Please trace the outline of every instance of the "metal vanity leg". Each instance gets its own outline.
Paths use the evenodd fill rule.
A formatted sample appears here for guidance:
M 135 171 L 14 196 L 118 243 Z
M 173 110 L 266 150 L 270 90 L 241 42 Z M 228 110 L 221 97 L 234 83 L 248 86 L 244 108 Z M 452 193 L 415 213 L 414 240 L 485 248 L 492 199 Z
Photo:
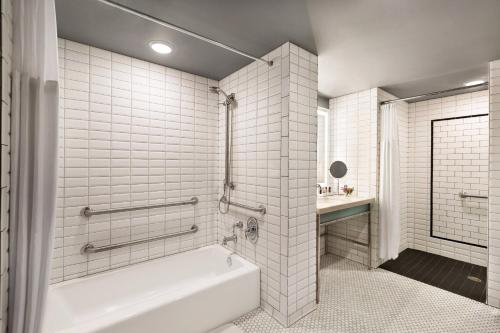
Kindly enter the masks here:
M 371 203 L 368 215 L 368 267 L 371 271 L 372 267 L 372 240 L 371 219 Z
M 319 286 L 320 280 L 319 282 L 320 277 L 319 275 L 320 263 L 321 245 L 321 241 L 320 236 L 321 238 L 320 231 L 320 215 L 316 213 L 316 228 L 317 248 L 316 269 L 316 304 L 320 303 L 319 302 L 319 292 L 320 284 Z

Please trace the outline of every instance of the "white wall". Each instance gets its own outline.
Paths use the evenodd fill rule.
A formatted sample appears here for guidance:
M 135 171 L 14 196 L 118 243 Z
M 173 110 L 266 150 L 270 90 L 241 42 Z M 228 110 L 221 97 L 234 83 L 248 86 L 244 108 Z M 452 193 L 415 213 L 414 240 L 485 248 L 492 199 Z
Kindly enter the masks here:
M 487 292 L 488 300 L 488 304 L 500 308 L 500 59 L 490 63 L 489 70 L 489 93 L 490 125 L 489 138 L 490 142 L 489 157 L 490 157 L 489 166 L 489 232 L 488 246 L 489 250 L 488 261 L 488 279 L 487 284 L 488 288 Z
M 430 153 L 431 141 L 431 120 L 477 114 L 488 114 L 488 91 L 482 91 L 473 93 L 462 94 L 450 97 L 440 98 L 409 104 L 409 139 L 410 146 L 409 175 L 410 179 L 409 184 L 410 193 L 409 198 L 409 212 L 408 235 L 409 247 L 480 265 L 486 266 L 487 253 L 486 249 L 430 237 L 430 165 L 431 157 Z
M 473 195 L 488 196 L 488 125 L 488 115 L 482 116 L 435 121 L 433 125 L 433 174 L 432 187 L 433 205 L 432 218 L 433 224 L 432 231 L 434 236 L 483 246 L 487 246 L 488 214 L 487 207 L 488 201 L 481 198 L 469 198 L 464 200 L 458 194 L 461 190 Z
M 264 57 L 274 61 L 273 67 L 255 62 L 223 79 L 219 85 L 228 93 L 235 93 L 237 102 L 233 110 L 233 181 L 236 189 L 231 192 L 231 200 L 252 206 L 263 204 L 268 209 L 265 216 L 253 215 L 259 218 L 259 239 L 256 245 L 246 240 L 243 233 L 238 230 L 238 242 L 235 248 L 238 253 L 258 264 L 261 269 L 261 306 L 286 327 L 315 308 L 315 227 L 316 133 L 317 57 L 291 44 L 287 43 Z M 246 223 L 250 212 L 232 209 L 227 215 L 219 214 L 219 240 L 232 233 L 232 224 L 240 220 Z M 219 185 L 222 184 L 224 169 L 224 146 L 225 120 L 224 107 L 219 108 Z M 219 186 L 219 197 L 223 187 Z
M 2 74 L 1 83 L 1 165 L 1 191 L 0 214 L 0 332 L 6 332 L 7 326 L 8 304 L 8 283 L 9 275 L 8 271 L 9 265 L 8 253 L 9 241 L 9 220 L 10 160 L 10 123 L 11 99 L 10 94 L 11 90 L 12 24 L 12 4 L 11 0 L 1 1 L 1 27 L 2 35 L 1 70 Z
M 354 195 L 378 197 L 379 151 L 378 143 L 379 137 L 378 105 L 381 101 L 396 98 L 380 89 L 375 88 L 335 98 L 330 100 L 330 121 L 329 164 L 338 159 L 347 163 L 348 171 L 345 177 L 341 179 L 341 185 L 346 184 L 355 188 Z M 401 179 L 401 228 L 400 251 L 408 247 L 406 230 L 407 220 L 408 128 L 408 105 L 404 102 L 396 104 L 399 120 Z M 327 236 L 327 252 L 335 254 L 368 265 L 368 251 L 366 247 L 349 241 Z M 328 234 L 333 235 L 346 236 L 351 239 L 366 243 L 368 238 L 367 216 L 350 219 L 328 227 Z M 372 266 L 376 266 L 381 263 L 378 257 L 378 202 L 372 205 L 371 221 L 372 225 Z M 336 186 L 336 182 L 330 177 L 331 186 Z
M 53 257 L 52 282 L 62 281 L 210 244 L 216 242 L 217 156 L 217 96 L 208 92 L 208 85 L 218 85 L 215 81 L 67 40 L 60 40 L 60 148 L 57 224 Z M 133 246 L 96 254 L 80 255 L 80 249 L 87 241 L 97 245 L 105 245 L 189 229 L 193 223 L 199 226 L 199 231 L 195 234 Z M 88 218 L 80 216 L 80 210 L 86 206 L 97 209 L 150 205 L 189 199 L 195 195 L 200 199 L 197 206 L 170 207 L 96 216 Z

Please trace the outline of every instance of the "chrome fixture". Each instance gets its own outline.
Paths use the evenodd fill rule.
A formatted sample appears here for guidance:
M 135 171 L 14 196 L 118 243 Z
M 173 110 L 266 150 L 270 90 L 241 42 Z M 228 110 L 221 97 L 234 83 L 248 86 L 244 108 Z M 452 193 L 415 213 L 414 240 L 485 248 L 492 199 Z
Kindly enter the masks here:
M 489 89 L 488 88 L 488 82 L 473 85 L 460 87 L 446 90 L 433 92 L 425 94 L 403 98 L 401 98 L 385 101 L 380 103 L 380 105 L 382 105 L 400 101 L 412 100 L 413 99 L 428 97 L 453 92 L 477 88 L 481 88 L 481 90 Z
M 199 201 L 197 197 L 193 197 L 190 199 L 185 201 L 181 201 L 162 204 L 145 206 L 130 207 L 105 210 L 94 210 L 89 207 L 84 207 L 81 211 L 81 215 L 86 217 L 90 217 L 94 215 L 101 215 L 111 213 L 117 213 L 130 211 L 134 211 L 146 209 L 151 209 L 158 208 L 175 206 L 190 205 L 196 205 Z
M 472 195 L 467 194 L 465 191 L 459 192 L 459 197 L 463 199 L 468 198 L 473 198 L 488 199 L 488 196 Z
M 256 244 L 259 235 L 258 234 L 258 222 L 256 218 L 254 217 L 249 217 L 247 221 L 247 226 L 245 232 L 245 238 L 247 239 L 254 244 Z
M 231 105 L 236 102 L 235 95 L 234 93 L 228 94 L 218 87 L 212 86 L 208 90 L 213 93 L 221 94 L 225 97 L 225 101 L 222 103 L 225 107 L 225 120 L 226 124 L 225 141 L 225 172 L 223 188 L 223 193 L 219 200 L 218 205 L 219 212 L 222 214 L 228 213 L 230 205 L 264 214 L 266 213 L 266 208 L 262 205 L 256 208 L 241 204 L 236 202 L 232 202 L 230 198 L 231 190 L 234 190 L 235 187 L 231 180 L 231 163 L 232 131 L 232 118 Z M 226 206 L 223 209 L 222 205 Z
M 211 86 L 209 88 L 210 92 L 220 95 L 221 94 L 225 96 L 225 101 L 222 103 L 225 107 L 225 120 L 226 124 L 225 135 L 225 172 L 223 190 L 223 194 L 220 199 L 218 203 L 218 208 L 220 213 L 225 214 L 229 211 L 230 194 L 230 190 L 234 189 L 234 185 L 231 181 L 230 176 L 231 178 L 231 156 L 232 134 L 232 120 L 231 105 L 236 101 L 234 93 L 227 95 L 220 87 Z M 220 205 L 224 203 L 226 206 L 224 210 Z
M 235 102 L 235 94 L 233 93 L 229 94 L 229 95 L 224 92 L 221 88 L 213 86 L 210 86 L 209 88 L 210 92 L 217 94 L 223 94 L 225 98 L 225 101 L 221 104 L 225 105 L 229 105 Z
M 99 2 L 108 6 L 121 10 L 125 12 L 162 26 L 175 31 L 179 32 L 198 39 L 211 44 L 222 48 L 250 59 L 262 62 L 269 66 L 273 66 L 273 61 L 268 61 L 264 59 L 252 56 L 244 52 L 219 42 L 214 40 L 195 33 L 165 21 L 152 16 L 129 7 L 123 5 L 113 1 L 105 0 L 96 0 Z
M 233 242 L 236 244 L 237 242 L 237 236 L 238 235 L 234 234 L 230 236 L 227 236 L 223 237 L 222 245 L 225 246 L 227 245 L 227 243 L 232 241 Z
M 235 228 L 237 228 L 241 230 L 242 228 L 243 230 L 243 223 L 242 221 L 238 221 L 238 222 L 233 224 L 233 234 L 235 234 Z
M 266 214 L 266 208 L 262 205 L 257 206 L 259 207 L 253 207 L 235 202 L 233 201 L 229 202 L 225 197 L 223 197 L 218 201 L 225 204 L 248 210 L 255 212 L 258 212 L 263 215 Z
M 97 246 L 97 247 L 90 243 L 84 245 L 80 250 L 81 254 L 97 253 L 125 247 L 128 246 L 136 245 L 148 242 L 181 236 L 198 232 L 198 226 L 192 225 L 190 229 L 186 231 L 177 232 L 164 235 L 146 238 L 141 239 L 132 241 L 125 242 L 109 245 L 101 246 Z

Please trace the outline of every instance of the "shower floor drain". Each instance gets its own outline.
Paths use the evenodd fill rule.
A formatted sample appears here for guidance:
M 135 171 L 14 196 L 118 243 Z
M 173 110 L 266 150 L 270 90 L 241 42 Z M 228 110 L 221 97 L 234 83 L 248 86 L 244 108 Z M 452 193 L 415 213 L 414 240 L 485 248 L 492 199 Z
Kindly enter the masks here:
M 479 278 L 474 276 L 467 276 L 467 280 L 468 279 L 472 281 L 477 283 L 481 283 L 483 281 Z

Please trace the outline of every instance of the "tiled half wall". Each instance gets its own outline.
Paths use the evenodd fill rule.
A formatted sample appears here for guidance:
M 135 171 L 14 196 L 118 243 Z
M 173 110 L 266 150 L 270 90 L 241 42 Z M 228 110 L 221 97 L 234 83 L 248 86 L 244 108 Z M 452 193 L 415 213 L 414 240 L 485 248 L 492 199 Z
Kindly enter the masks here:
M 500 59 L 490 63 L 489 70 L 489 101 L 490 113 L 489 140 L 490 144 L 489 155 L 489 195 L 488 218 L 489 222 L 488 247 L 488 277 L 487 288 L 488 304 L 500 308 Z
M 260 63 L 253 63 L 222 80 L 219 85 L 227 92 L 236 94 L 237 105 L 233 109 L 233 169 L 232 179 L 235 184 L 235 190 L 231 192 L 231 200 L 252 206 L 263 204 L 268 209 L 265 216 L 254 215 L 259 219 L 259 239 L 256 245 L 247 240 L 242 232 L 238 231 L 237 252 L 261 266 L 261 304 L 264 309 L 284 325 L 289 325 L 315 308 L 316 281 L 315 276 L 316 264 L 315 253 L 316 249 L 315 206 L 316 161 L 317 57 L 289 42 L 265 56 L 275 64 L 271 67 Z M 219 239 L 232 233 L 232 225 L 238 221 L 247 222 L 248 211 L 232 209 L 228 214 L 219 214 Z M 219 185 L 222 184 L 224 165 L 224 132 L 225 112 L 222 106 L 219 111 Z M 219 186 L 219 196 L 223 188 Z

